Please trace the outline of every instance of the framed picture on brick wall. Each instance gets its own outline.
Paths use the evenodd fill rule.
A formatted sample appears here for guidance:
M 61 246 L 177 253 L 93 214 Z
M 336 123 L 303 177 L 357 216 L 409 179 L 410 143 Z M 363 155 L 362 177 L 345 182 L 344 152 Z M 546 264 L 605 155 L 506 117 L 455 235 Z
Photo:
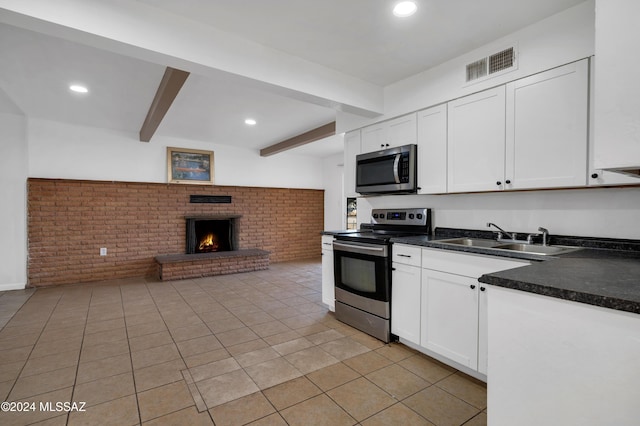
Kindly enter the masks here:
M 214 184 L 214 152 L 210 151 L 179 148 L 167 147 L 167 157 L 168 183 L 205 184 Z

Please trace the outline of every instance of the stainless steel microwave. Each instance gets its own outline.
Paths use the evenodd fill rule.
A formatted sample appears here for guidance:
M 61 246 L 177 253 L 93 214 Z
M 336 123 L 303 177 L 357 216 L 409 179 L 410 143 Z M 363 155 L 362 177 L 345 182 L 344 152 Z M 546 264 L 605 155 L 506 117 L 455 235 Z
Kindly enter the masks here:
M 356 160 L 356 192 L 364 195 L 382 193 L 417 193 L 417 145 L 413 144 L 357 155 Z

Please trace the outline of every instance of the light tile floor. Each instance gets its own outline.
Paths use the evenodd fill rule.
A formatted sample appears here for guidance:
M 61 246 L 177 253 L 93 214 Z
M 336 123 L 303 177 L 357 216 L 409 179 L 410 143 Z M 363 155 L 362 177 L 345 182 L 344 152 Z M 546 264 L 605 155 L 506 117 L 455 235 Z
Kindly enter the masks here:
M 0 293 L 0 401 L 25 402 L 22 412 L 0 412 L 0 424 L 95 425 L 213 425 L 316 425 L 486 425 L 486 385 L 398 343 L 387 345 L 340 322 L 321 303 L 321 265 L 317 261 L 276 263 L 266 271 L 170 282 L 158 282 L 142 278 Z M 57 411 L 56 402 L 86 403 L 85 411 Z

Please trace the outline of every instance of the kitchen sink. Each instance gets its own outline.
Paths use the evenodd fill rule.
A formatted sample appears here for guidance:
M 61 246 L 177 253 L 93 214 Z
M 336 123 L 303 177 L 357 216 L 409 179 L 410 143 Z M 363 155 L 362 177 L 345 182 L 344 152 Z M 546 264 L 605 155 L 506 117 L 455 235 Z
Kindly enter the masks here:
M 518 243 L 513 243 L 511 244 L 507 244 L 494 246 L 493 248 L 504 250 L 523 252 L 534 254 L 543 255 L 556 255 L 576 251 L 581 249 L 579 247 L 561 246 L 545 246 L 532 244 Z
M 437 240 L 433 242 L 457 245 L 473 247 L 477 247 L 492 248 L 502 244 L 494 240 L 485 239 L 463 238 L 455 238 L 457 239 L 441 240 Z
M 506 243 L 488 239 L 466 238 L 454 238 L 456 239 L 438 240 L 433 241 L 439 243 L 470 247 L 479 247 L 499 250 L 520 252 L 538 255 L 557 255 L 580 250 L 580 247 L 562 246 L 545 246 L 536 244 L 520 243 Z

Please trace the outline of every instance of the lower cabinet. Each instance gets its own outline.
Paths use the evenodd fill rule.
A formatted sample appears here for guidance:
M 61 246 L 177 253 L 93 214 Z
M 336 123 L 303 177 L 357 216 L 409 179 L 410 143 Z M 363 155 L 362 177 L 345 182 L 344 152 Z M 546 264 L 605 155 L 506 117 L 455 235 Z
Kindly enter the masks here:
M 322 236 L 322 302 L 329 307 L 330 311 L 335 311 L 335 298 L 334 275 L 333 236 Z
M 477 279 L 428 269 L 422 269 L 422 288 L 421 345 L 460 364 L 477 371 L 478 361 L 478 284 Z
M 396 263 L 394 262 L 392 274 L 392 295 L 391 330 L 392 334 L 396 335 L 414 344 L 420 344 L 421 288 L 421 270 L 419 266 L 414 266 Z
M 487 378 L 487 294 L 493 289 L 476 281 L 481 275 L 528 265 L 528 261 L 483 255 L 472 254 L 400 244 L 393 244 L 393 263 L 391 313 L 391 331 L 405 343 L 454 367 L 479 378 Z

